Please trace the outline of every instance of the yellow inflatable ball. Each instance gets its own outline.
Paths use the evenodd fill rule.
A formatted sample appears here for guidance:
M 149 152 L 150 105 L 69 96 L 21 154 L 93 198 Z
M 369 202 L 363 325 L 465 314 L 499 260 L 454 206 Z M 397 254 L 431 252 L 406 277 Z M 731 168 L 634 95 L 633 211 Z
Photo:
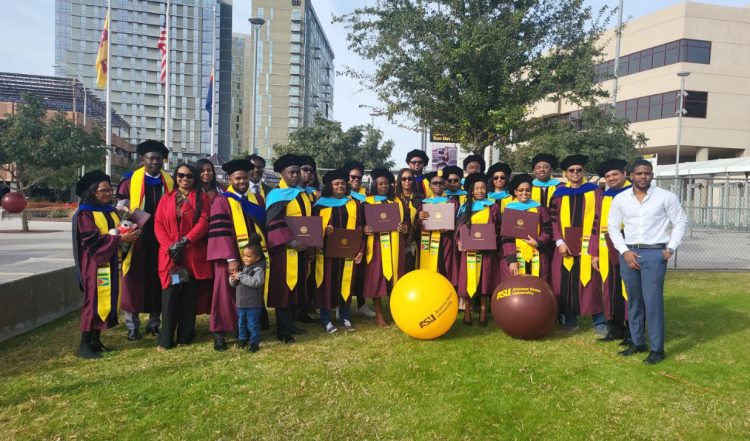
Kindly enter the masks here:
M 446 333 L 454 323 L 458 312 L 458 300 L 456 292 L 450 281 L 437 272 L 429 270 L 416 270 L 410 272 L 398 280 L 391 293 L 390 304 L 391 313 L 397 326 L 405 333 L 411 337 L 424 340 L 437 338 Z

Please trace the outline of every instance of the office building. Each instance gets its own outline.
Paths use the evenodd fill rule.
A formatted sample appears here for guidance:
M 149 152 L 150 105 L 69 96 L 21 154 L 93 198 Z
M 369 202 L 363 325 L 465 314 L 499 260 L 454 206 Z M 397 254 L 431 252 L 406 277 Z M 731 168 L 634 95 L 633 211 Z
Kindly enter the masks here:
M 208 156 L 211 136 L 221 157 L 229 158 L 229 108 L 230 94 L 232 6 L 230 0 L 172 0 L 170 10 L 170 137 L 168 146 L 173 153 L 170 157 L 172 163 Z M 162 55 L 156 44 L 165 21 L 167 0 L 111 0 L 110 47 L 110 74 L 112 106 L 131 126 L 130 138 L 136 143 L 146 139 L 164 139 L 165 87 L 160 80 Z M 105 90 L 95 88 L 95 62 L 106 11 L 106 0 L 56 0 L 56 36 L 55 49 L 56 75 L 73 78 L 80 74 L 86 87 L 105 99 Z M 215 67 L 215 107 L 213 130 L 208 127 L 208 113 L 205 109 L 211 67 Z M 214 29 L 216 25 L 215 53 L 212 54 Z
M 287 143 L 289 133 L 301 127 L 313 125 L 316 115 L 331 119 L 333 111 L 334 54 L 310 0 L 253 0 L 252 16 L 266 20 L 259 32 L 257 55 L 255 51 L 255 31 L 251 30 L 249 42 L 250 48 L 246 47 L 244 67 L 245 77 L 244 119 L 249 126 L 249 138 L 252 138 L 252 124 L 256 123 L 255 140 L 244 138 L 243 143 L 248 146 L 248 152 L 252 150 L 265 157 L 272 158 L 272 145 Z M 257 88 L 259 96 L 253 97 L 253 73 L 256 60 L 258 64 Z M 257 114 L 253 116 L 253 102 L 257 99 Z

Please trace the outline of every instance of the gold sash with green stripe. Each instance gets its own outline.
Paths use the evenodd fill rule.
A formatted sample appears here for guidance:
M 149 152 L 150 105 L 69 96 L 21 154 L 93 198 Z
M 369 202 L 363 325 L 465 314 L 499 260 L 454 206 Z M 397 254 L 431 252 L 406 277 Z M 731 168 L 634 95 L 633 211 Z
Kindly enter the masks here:
M 109 262 L 97 266 L 97 314 L 104 323 L 111 312 L 112 288 L 112 269 Z M 120 220 L 115 210 L 108 213 L 97 211 L 92 211 L 94 221 L 101 235 L 108 235 L 110 230 L 106 216 L 109 215 L 112 221 L 115 226 L 119 225 Z M 122 287 L 121 279 L 119 280 L 117 285 L 119 289 L 117 295 L 117 306 L 119 309 Z M 121 256 L 118 249 L 117 253 L 119 266 Z
M 531 274 L 538 277 L 540 276 L 540 257 L 538 247 L 533 247 L 525 242 L 523 239 L 515 239 L 516 250 L 516 258 L 519 265 L 519 274 L 526 274 L 526 266 L 528 262 L 531 262 Z M 539 209 L 535 208 L 530 208 L 526 211 L 537 213 Z M 540 233 L 541 225 L 537 228 L 537 238 Z
M 589 247 L 590 237 L 593 230 L 596 206 L 596 193 L 592 190 L 584 193 L 585 206 L 582 233 L 582 242 L 580 260 L 580 275 L 579 279 L 583 286 L 587 286 L 591 278 L 591 271 L 592 257 L 589 253 Z M 565 231 L 570 225 L 570 196 L 561 197 L 561 205 L 560 216 L 563 239 L 565 241 Z M 563 259 L 563 265 L 569 272 L 572 268 L 574 263 L 574 257 L 566 255 Z M 570 186 L 569 182 L 566 186 Z
M 341 294 L 344 300 L 347 302 L 351 294 L 351 282 L 353 275 L 353 270 L 354 260 L 350 258 L 345 258 L 343 274 L 341 284 Z M 319 287 L 322 285 L 324 277 L 324 260 L 325 258 L 323 249 L 316 249 L 315 270 L 316 286 Z M 356 229 L 357 221 L 357 204 L 355 200 L 351 198 L 345 206 L 347 211 L 347 220 L 346 229 L 351 230 Z M 327 207 L 320 210 L 321 215 L 324 227 L 328 225 L 332 212 L 332 207 Z
M 391 232 L 377 233 L 380 243 L 382 271 L 385 278 L 390 281 L 392 278 L 394 283 L 398 281 L 399 249 L 400 234 L 397 230 Z M 366 262 L 370 263 L 373 257 L 374 243 L 375 234 L 367 236 L 366 249 Z M 401 220 L 404 215 L 403 206 L 398 198 L 392 201 L 385 201 L 385 203 L 395 203 L 398 205 Z M 384 202 L 376 202 L 373 196 L 367 196 L 367 203 L 374 204 L 379 204 Z
M 467 275 L 467 292 L 472 299 L 476 291 L 481 278 L 482 268 L 482 251 L 467 251 L 466 261 Z M 489 222 L 490 218 L 490 207 L 486 207 L 481 210 L 475 212 L 471 214 L 471 221 L 472 225 L 479 224 L 485 224 Z

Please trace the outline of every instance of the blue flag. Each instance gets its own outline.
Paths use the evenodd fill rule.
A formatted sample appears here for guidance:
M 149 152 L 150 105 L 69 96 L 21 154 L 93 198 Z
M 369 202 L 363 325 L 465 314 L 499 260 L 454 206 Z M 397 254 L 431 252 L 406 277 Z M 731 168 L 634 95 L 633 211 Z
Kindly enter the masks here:
M 205 108 L 208 113 L 208 123 L 209 127 L 212 127 L 212 118 L 213 114 L 212 109 L 213 99 L 212 101 L 213 94 L 214 76 L 214 72 L 212 71 L 210 76 L 208 90 L 206 99 Z

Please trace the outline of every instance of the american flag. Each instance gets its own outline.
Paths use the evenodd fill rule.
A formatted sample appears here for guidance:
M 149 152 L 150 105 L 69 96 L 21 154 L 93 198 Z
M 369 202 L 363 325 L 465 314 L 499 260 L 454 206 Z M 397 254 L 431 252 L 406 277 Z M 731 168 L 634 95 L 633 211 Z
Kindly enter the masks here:
M 163 23 L 161 28 L 157 46 L 161 51 L 162 56 L 161 63 L 161 71 L 160 80 L 162 84 L 166 84 L 167 66 L 167 52 L 168 48 L 166 23 Z

